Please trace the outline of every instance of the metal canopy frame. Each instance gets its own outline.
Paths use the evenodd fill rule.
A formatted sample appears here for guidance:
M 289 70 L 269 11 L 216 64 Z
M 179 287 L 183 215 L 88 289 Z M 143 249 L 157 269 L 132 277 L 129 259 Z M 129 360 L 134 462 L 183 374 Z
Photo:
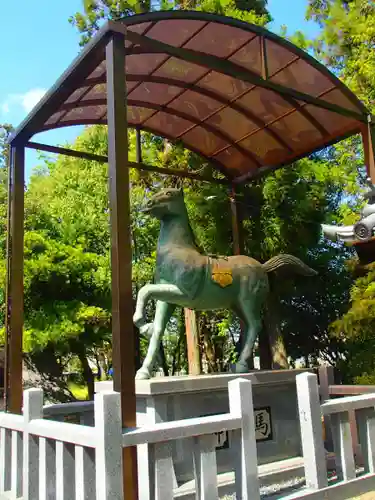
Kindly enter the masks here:
M 289 164 L 299 158 L 323 148 L 344 137 L 361 132 L 364 125 L 368 122 L 369 112 L 363 104 L 335 75 L 309 55 L 286 40 L 260 27 L 222 16 L 193 11 L 167 11 L 132 16 L 116 22 L 108 21 L 15 132 L 11 143 L 26 142 L 36 133 L 62 126 L 100 124 L 106 124 L 106 95 L 88 98 L 96 86 L 106 85 L 105 56 L 105 44 L 115 32 L 126 36 L 126 56 L 164 55 L 168 59 L 163 59 L 151 71 L 131 73 L 126 75 L 126 81 L 135 83 L 129 91 L 128 108 L 151 112 L 138 122 L 136 127 L 164 137 L 172 141 L 181 139 L 184 144 L 184 135 L 199 127 L 218 139 L 218 147 L 207 155 L 194 142 L 185 144 L 187 148 L 199 154 L 208 161 L 232 183 L 246 182 L 266 172 Z M 186 44 L 204 32 L 205 28 L 216 25 L 230 27 L 242 33 L 249 33 L 248 37 L 223 57 L 187 48 Z M 277 82 L 275 78 L 301 61 L 318 72 L 331 86 L 316 96 L 307 93 Z M 240 102 L 241 96 L 251 92 L 255 88 L 262 89 L 276 95 L 284 102 L 287 110 L 268 123 Z M 281 122 L 281 130 L 292 113 L 302 116 L 320 136 L 319 140 L 300 150 L 285 139 L 277 127 Z M 184 41 L 183 46 L 178 46 L 156 39 L 152 32 L 159 22 L 180 21 L 201 22 L 200 28 Z M 265 164 L 250 149 L 240 144 L 262 130 L 288 154 L 277 163 Z M 223 106 L 198 119 L 188 110 L 180 110 L 173 107 L 174 102 L 190 91 L 215 101 Z M 224 109 L 232 110 L 258 127 L 235 139 L 225 131 L 232 127 L 217 127 L 210 119 Z M 198 84 L 211 71 L 240 81 L 247 85 L 246 90 L 233 98 L 228 98 L 221 93 Z M 193 81 L 185 82 L 184 78 L 169 78 L 156 73 L 165 63 L 174 60 L 179 60 L 207 70 Z M 161 104 L 133 98 L 131 94 L 145 83 L 178 88 L 182 91 Z M 230 57 L 250 45 L 257 37 L 260 41 L 261 73 L 230 60 Z M 167 114 L 172 119 L 180 119 L 191 123 L 175 136 L 149 125 L 149 121 L 159 114 Z M 310 107 L 339 115 L 353 121 L 347 126 L 342 126 L 337 134 L 330 133 L 320 119 L 311 113 Z M 220 155 L 232 150 L 240 154 L 244 161 L 248 160 L 247 172 L 233 172 L 220 160 Z M 270 71 L 270 54 L 266 53 L 268 41 L 290 53 L 290 58 L 274 71 Z M 346 105 L 336 104 L 330 97 L 332 91 L 338 91 L 347 101 Z M 70 116 L 78 106 L 82 112 L 82 117 Z M 77 90 L 81 90 L 77 100 L 68 98 Z M 86 111 L 96 107 L 98 113 L 93 117 Z M 61 113 L 57 120 L 49 120 L 55 113 Z M 102 72 L 95 72 L 102 64 Z M 142 24 L 147 28 L 137 30 Z
M 364 106 L 347 87 L 318 62 L 290 43 L 262 28 L 232 19 L 200 12 L 173 11 L 147 14 L 126 19 L 120 22 L 107 22 L 46 95 L 17 129 L 10 139 L 9 200 L 9 213 L 7 247 L 7 285 L 5 394 L 7 411 L 22 413 L 23 274 L 25 147 L 108 163 L 111 232 L 112 300 L 112 317 L 114 389 L 121 393 L 123 427 L 132 427 L 136 425 L 135 373 L 131 270 L 130 212 L 129 203 L 129 167 L 163 174 L 228 185 L 232 191 L 231 200 L 235 253 L 241 253 L 241 237 L 235 197 L 236 185 L 256 178 L 315 151 L 295 152 L 278 131 L 272 128 L 259 116 L 238 102 L 212 90 L 190 83 L 151 74 L 125 75 L 127 55 L 157 54 L 161 53 L 238 79 L 250 85 L 273 91 L 314 127 L 322 137 L 316 148 L 321 148 L 355 133 L 363 133 L 366 161 L 371 178 L 375 181 L 374 134 L 373 120 Z M 155 114 L 162 112 L 190 121 L 192 128 L 201 127 L 241 153 L 245 155 L 252 167 L 240 175 L 231 173 L 221 161 L 211 155 L 205 156 L 199 147 L 190 144 L 189 149 L 199 154 L 222 174 L 215 177 L 203 176 L 193 172 L 168 169 L 142 164 L 140 130 L 146 130 L 175 141 L 175 136 L 154 129 L 144 121 L 138 124 L 136 151 L 138 161 L 129 163 L 127 137 L 127 106 L 145 107 Z M 180 88 L 182 92 L 193 91 L 204 98 L 216 100 L 224 108 L 230 108 L 253 123 L 287 151 L 289 156 L 277 165 L 262 165 L 256 156 L 224 132 L 204 119 L 198 120 L 184 112 L 167 108 L 167 104 L 158 105 L 129 98 L 127 103 L 127 81 L 140 85 L 147 82 Z M 224 58 L 165 43 L 147 36 L 151 28 L 162 20 L 195 20 L 240 28 L 259 36 L 262 59 L 261 75 Z M 326 101 L 323 97 L 330 89 L 318 96 L 313 96 L 271 81 L 266 49 L 268 39 L 294 54 L 290 62 L 281 69 L 301 59 L 320 71 L 352 104 L 351 109 Z M 32 135 L 41 131 L 73 124 L 95 124 L 108 123 L 108 157 L 85 152 L 31 142 Z M 101 116 L 48 124 L 48 120 L 57 112 L 66 117 L 76 104 L 66 102 L 73 93 L 88 82 L 90 87 L 82 92 L 88 94 L 95 85 L 106 83 L 106 99 L 87 101 L 83 107 L 101 106 L 104 110 Z M 333 137 L 322 123 L 308 111 L 308 104 L 354 120 L 356 125 Z M 135 500 L 137 495 L 136 449 L 126 448 L 124 452 L 124 498 Z M 140 35 L 129 28 L 136 23 L 150 23 L 150 28 Z M 89 76 L 104 62 L 102 75 Z

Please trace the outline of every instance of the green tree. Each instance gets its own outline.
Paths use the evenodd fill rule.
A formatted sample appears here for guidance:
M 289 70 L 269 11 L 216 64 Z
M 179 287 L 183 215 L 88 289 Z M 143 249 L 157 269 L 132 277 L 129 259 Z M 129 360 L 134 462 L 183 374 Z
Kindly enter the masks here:
M 307 16 L 320 24 L 321 31 L 317 39 L 310 43 L 316 55 L 336 73 L 367 106 L 371 112 L 375 112 L 375 4 L 370 0 L 341 1 L 337 0 L 310 0 Z M 374 320 L 372 298 L 371 294 L 375 275 L 372 264 L 365 274 L 357 278 L 350 290 L 350 305 L 337 315 L 338 319 L 332 325 L 333 338 L 342 344 L 344 357 L 340 363 L 343 374 L 348 382 L 363 375 L 370 381 L 374 372 L 375 338 L 371 332 L 371 326 Z M 363 165 L 363 155 L 360 138 L 353 138 L 332 150 L 332 158 L 337 162 L 349 159 L 356 167 L 358 173 L 357 184 L 357 194 L 362 187 L 366 174 Z M 350 224 L 359 219 L 358 206 L 346 206 L 341 209 L 344 222 Z M 348 267 L 354 274 L 357 264 L 357 259 L 348 260 Z
M 371 0 L 310 0 L 307 16 L 320 24 L 321 32 L 313 44 L 316 55 L 337 73 L 340 77 L 371 110 L 375 109 L 375 3 Z
M 7 201 L 8 179 L 8 172 L 9 150 L 7 143 L 8 138 L 14 129 L 11 124 L 0 124 L 0 251 L 3 258 L 5 254 L 5 246 L 7 222 Z
M 25 270 L 24 274 L 25 292 L 25 317 L 24 350 L 39 372 L 62 375 L 72 357 L 76 357 L 81 364 L 82 371 L 89 390 L 89 397 L 93 398 L 94 380 L 89 361 L 96 349 L 102 348 L 104 343 L 108 342 L 110 334 L 110 315 L 108 311 L 110 302 L 109 271 L 108 258 L 87 251 L 80 245 L 68 245 L 47 237 L 42 231 L 27 231 L 25 235 Z
M 69 18 L 69 22 L 76 27 L 81 36 L 80 45 L 85 45 L 107 20 L 118 20 L 125 17 L 154 10 L 170 10 L 174 9 L 195 10 L 200 10 L 230 16 L 254 23 L 263 25 L 272 20 L 267 8 L 267 0 L 177 0 L 173 1 L 169 0 L 162 0 L 156 4 L 148 0 L 83 0 L 83 12 L 77 12 Z
M 5 168 L 7 167 L 8 157 L 8 153 L 9 149 L 7 143 L 7 141 L 9 138 L 14 129 L 13 130 L 13 125 L 5 123 L 4 124 L 0 124 L 0 168 Z
M 0 124 L 0 260 L 3 264 L 3 273 L 0 267 L 0 280 L 1 284 L 0 293 L 0 325 L 3 325 L 5 320 L 5 266 L 6 244 L 6 237 L 8 214 L 7 202 L 8 180 L 8 172 L 9 150 L 7 143 L 9 137 L 13 130 L 13 127 L 9 124 Z
M 375 318 L 375 263 L 371 263 L 361 276 L 357 278 L 350 291 L 350 307 L 341 317 L 332 323 L 331 329 L 333 336 L 343 343 L 345 347 L 344 356 L 339 365 L 344 381 L 351 382 L 356 381 L 360 383 L 374 383 L 375 379 L 375 338 L 374 334 Z M 352 270 L 354 273 L 356 263 L 352 260 L 351 264 Z

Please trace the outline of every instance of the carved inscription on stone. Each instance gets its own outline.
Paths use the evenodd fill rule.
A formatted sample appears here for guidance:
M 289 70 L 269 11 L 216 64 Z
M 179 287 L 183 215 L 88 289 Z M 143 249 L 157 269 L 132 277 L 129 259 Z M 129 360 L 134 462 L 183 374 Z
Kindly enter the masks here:
M 270 407 L 264 407 L 260 408 L 254 409 L 255 429 L 256 441 L 267 441 L 273 439 L 272 434 L 272 428 L 271 411 Z
M 255 433 L 257 442 L 268 441 L 273 440 L 272 425 L 271 413 L 271 409 L 268 405 L 267 407 L 257 408 L 254 409 Z M 228 449 L 230 445 L 230 440 L 228 431 L 223 431 L 215 433 L 216 439 L 216 446 L 215 446 L 217 450 Z M 209 416 L 207 415 L 201 415 L 204 416 Z

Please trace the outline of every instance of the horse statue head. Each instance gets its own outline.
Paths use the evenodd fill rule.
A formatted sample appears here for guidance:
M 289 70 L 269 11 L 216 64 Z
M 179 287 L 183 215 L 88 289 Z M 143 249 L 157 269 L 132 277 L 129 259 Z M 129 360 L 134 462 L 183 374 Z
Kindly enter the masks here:
M 184 200 L 183 190 L 175 188 L 166 188 L 153 195 L 147 202 L 142 211 L 151 215 L 158 219 L 162 219 L 168 216 L 173 216 L 184 215 L 186 211 Z

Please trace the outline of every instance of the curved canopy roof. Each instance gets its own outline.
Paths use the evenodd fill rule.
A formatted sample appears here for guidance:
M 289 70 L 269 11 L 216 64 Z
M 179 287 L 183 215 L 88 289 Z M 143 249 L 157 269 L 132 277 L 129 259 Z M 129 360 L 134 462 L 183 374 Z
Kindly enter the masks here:
M 368 111 L 350 90 L 320 63 L 290 43 L 262 28 L 233 19 L 200 12 L 168 11 L 129 17 L 121 21 L 107 23 L 94 39 L 18 129 L 13 140 L 24 137 L 27 141 L 34 133 L 65 126 L 106 123 L 106 69 L 104 41 L 108 33 L 119 32 L 126 34 L 126 76 L 128 95 L 128 121 L 130 126 L 149 131 L 172 140 L 181 140 L 186 147 L 208 159 L 230 179 L 243 180 L 254 176 L 268 168 L 276 168 L 359 131 L 367 120 Z

